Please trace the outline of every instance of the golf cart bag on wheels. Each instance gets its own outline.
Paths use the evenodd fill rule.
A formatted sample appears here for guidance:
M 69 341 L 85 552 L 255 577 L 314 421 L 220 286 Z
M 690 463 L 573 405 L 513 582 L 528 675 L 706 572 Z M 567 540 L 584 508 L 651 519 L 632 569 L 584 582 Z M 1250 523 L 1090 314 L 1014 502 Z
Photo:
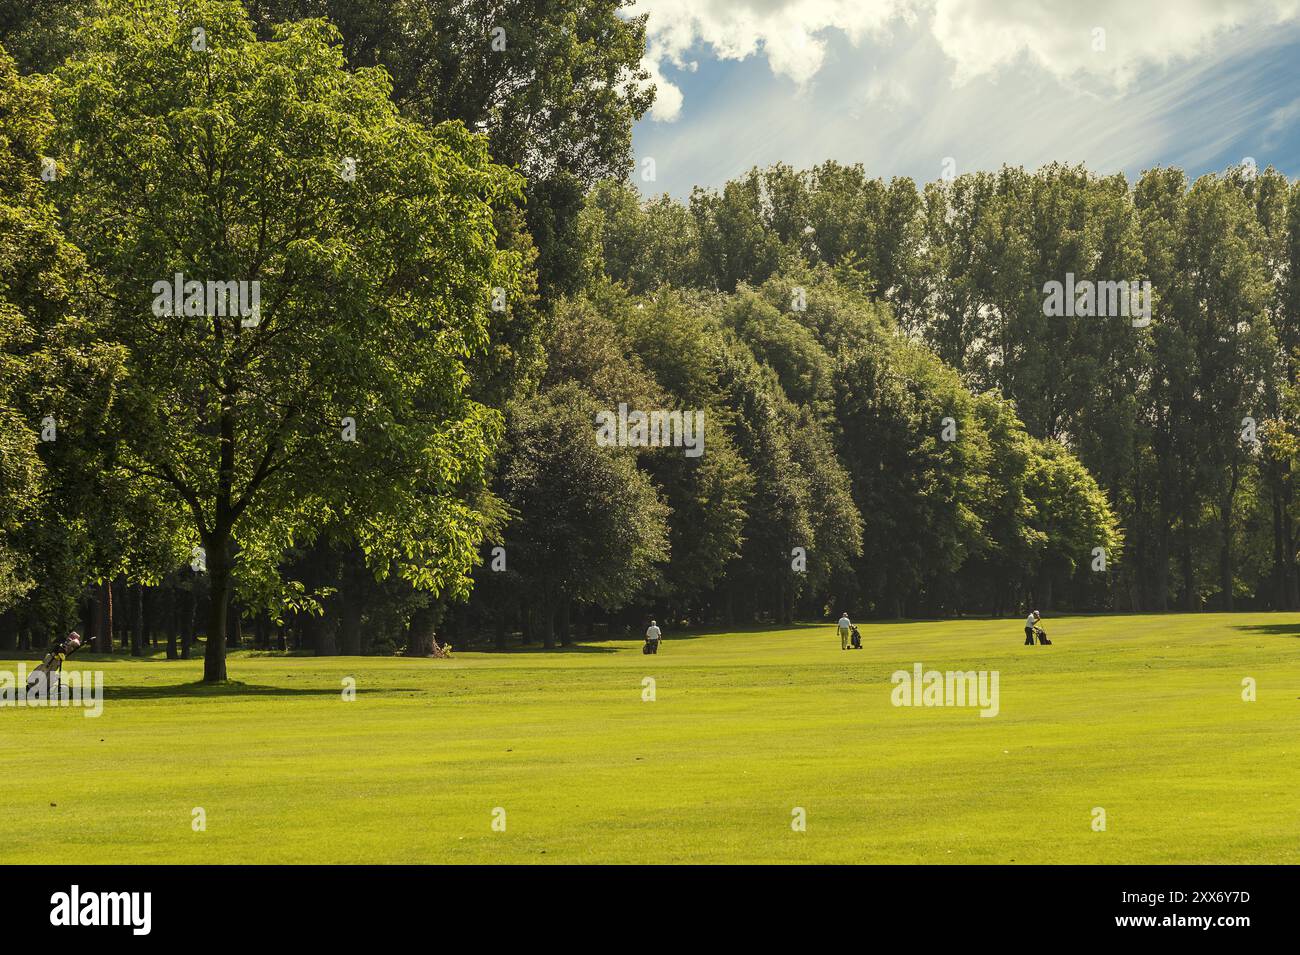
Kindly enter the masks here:
M 1034 631 L 1038 639 L 1040 645 L 1051 645 L 1051 642 L 1043 629 L 1035 627 Z
M 852 649 L 862 649 L 861 636 L 857 626 L 850 627 L 851 638 L 850 645 Z
M 30 694 L 36 687 L 44 687 L 47 696 L 57 684 L 57 676 L 61 671 L 64 660 L 82 647 L 83 641 L 81 637 L 75 630 L 64 637 L 56 640 L 42 661 L 33 671 L 26 684 L 26 694 Z
M 642 649 L 643 654 L 657 654 L 659 640 L 654 640 L 646 639 Z

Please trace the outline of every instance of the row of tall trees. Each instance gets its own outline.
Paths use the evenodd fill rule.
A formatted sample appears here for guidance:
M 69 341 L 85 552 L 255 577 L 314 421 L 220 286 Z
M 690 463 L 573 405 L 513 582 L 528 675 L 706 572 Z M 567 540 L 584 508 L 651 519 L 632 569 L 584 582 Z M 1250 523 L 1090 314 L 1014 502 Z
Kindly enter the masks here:
M 662 286 L 638 295 L 606 275 L 597 241 L 587 288 L 557 308 L 542 386 L 510 407 L 500 493 L 516 517 L 505 529 L 501 562 L 477 568 L 468 624 L 504 634 L 515 623 L 546 646 L 602 619 L 622 627 L 654 614 L 662 621 L 730 624 L 824 616 L 842 604 L 858 613 L 886 615 L 1008 611 L 1061 590 L 1081 606 L 1103 592 L 1123 542 L 1107 499 L 1090 474 L 1060 441 L 1030 436 L 1009 402 L 994 391 L 974 393 L 928 349 L 900 334 L 887 308 L 819 266 L 725 293 Z M 603 448 L 593 442 L 593 419 L 623 404 L 632 410 L 703 413 L 705 451 L 695 458 L 678 446 Z M 589 205 L 587 231 L 618 243 L 598 198 Z
M 872 180 L 861 167 L 830 163 L 802 172 L 781 165 L 751 172 L 717 190 L 697 189 L 686 205 L 664 198 L 642 204 L 630 188 L 606 188 L 594 197 L 603 220 L 608 274 L 635 291 L 668 285 L 730 292 L 805 268 L 823 268 L 891 308 L 904 334 L 928 346 L 974 393 L 993 391 L 1010 400 L 1030 436 L 1059 442 L 1077 456 L 1105 490 L 1126 533 L 1126 556 L 1099 606 L 1146 610 L 1297 606 L 1295 465 L 1297 360 L 1300 336 L 1300 187 L 1274 170 L 1243 166 L 1190 183 L 1178 169 L 1149 170 L 1135 183 L 1066 166 L 973 173 L 919 187 L 908 179 Z M 1082 297 L 1066 315 L 1047 315 L 1045 285 L 1075 282 L 1151 282 L 1150 318 L 1090 314 Z

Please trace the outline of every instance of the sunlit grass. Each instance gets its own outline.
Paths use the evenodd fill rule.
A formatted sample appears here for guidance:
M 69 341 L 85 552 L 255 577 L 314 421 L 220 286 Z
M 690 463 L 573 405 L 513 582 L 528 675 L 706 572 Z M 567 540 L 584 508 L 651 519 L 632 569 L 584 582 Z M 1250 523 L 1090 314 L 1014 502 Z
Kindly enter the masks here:
M 658 656 L 642 656 L 639 642 L 593 643 L 561 652 L 457 653 L 452 660 L 231 655 L 227 686 L 200 687 L 201 663 L 76 656 L 69 667 L 104 670 L 108 693 L 102 717 L 87 720 L 79 709 L 0 709 L 0 861 L 9 862 L 1081 862 L 1300 862 L 1300 614 L 1206 615 L 1045 619 L 1053 647 L 1023 647 L 1019 620 L 922 622 L 863 626 L 865 650 L 842 652 L 831 625 L 669 638 Z M 919 662 L 928 670 L 998 670 L 1000 715 L 983 719 L 977 709 L 893 707 L 891 674 Z M 1241 699 L 1246 677 L 1257 680 L 1257 701 Z M 790 827 L 796 806 L 806 811 L 806 832 Z M 1105 809 L 1106 831 L 1093 831 L 1094 808 Z M 341 699 L 348 677 L 356 680 L 356 702 Z M 496 808 L 505 809 L 505 832 L 491 829 Z M 205 811 L 206 832 L 191 827 L 195 808 Z M 655 701 L 643 701 L 646 676 L 654 679 Z

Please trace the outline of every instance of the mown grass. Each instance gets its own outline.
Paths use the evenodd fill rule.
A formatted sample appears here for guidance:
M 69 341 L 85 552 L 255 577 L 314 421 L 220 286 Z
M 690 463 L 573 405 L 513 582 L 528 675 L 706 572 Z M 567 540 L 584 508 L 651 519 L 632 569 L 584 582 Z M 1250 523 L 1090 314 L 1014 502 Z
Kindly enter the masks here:
M 77 709 L 0 709 L 0 862 L 13 863 L 708 862 L 1243 863 L 1300 861 L 1300 614 L 1205 614 L 1045 619 L 1054 646 L 1024 648 L 1019 621 L 965 620 L 864 626 L 865 650 L 844 653 L 828 624 L 758 632 L 669 635 L 659 656 L 642 656 L 638 641 L 597 642 L 559 652 L 459 653 L 451 660 L 293 657 L 234 652 L 229 686 L 198 687 L 202 663 L 77 656 L 69 667 L 105 671 L 104 715 L 89 720 Z M 890 674 L 918 662 L 933 670 L 998 670 L 1000 713 L 984 719 L 977 709 L 894 707 Z M 1257 680 L 1257 701 L 1241 699 L 1245 677 Z M 806 811 L 806 832 L 790 826 L 796 806 Z M 356 701 L 342 700 L 343 681 L 356 679 Z M 1093 831 L 1095 807 L 1106 810 L 1106 831 Z M 655 702 L 642 701 L 646 676 L 655 679 Z M 193 810 L 203 808 L 207 831 L 193 831 Z M 505 809 L 505 832 L 491 828 L 496 808 Z

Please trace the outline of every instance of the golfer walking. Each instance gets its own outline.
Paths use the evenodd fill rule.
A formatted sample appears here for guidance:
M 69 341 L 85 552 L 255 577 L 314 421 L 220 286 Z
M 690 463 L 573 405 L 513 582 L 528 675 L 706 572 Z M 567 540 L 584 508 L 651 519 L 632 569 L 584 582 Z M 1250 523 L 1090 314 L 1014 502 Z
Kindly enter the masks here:
M 652 620 L 646 632 L 645 636 L 650 653 L 656 655 L 661 637 L 661 632 L 656 623 L 656 621 Z
M 843 651 L 850 649 L 850 633 L 852 625 L 847 613 L 843 611 L 837 625 Z

